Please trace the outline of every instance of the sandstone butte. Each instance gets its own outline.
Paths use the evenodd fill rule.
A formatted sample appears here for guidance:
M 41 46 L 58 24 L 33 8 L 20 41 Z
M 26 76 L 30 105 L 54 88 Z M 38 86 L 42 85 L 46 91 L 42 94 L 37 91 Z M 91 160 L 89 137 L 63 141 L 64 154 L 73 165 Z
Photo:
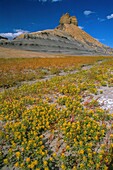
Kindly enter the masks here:
M 53 30 L 47 30 L 36 32 L 35 32 L 28 34 L 21 34 L 21 35 L 17 37 L 17 39 L 26 38 L 26 36 L 32 35 L 33 36 L 41 36 L 41 34 L 45 33 L 45 32 L 49 34 L 57 35 L 62 36 L 66 33 L 72 37 L 76 40 L 82 42 L 87 45 L 87 41 L 88 42 L 95 45 L 102 47 L 104 45 L 102 44 L 91 36 L 84 31 L 78 27 L 78 22 L 76 17 L 74 16 L 70 16 L 69 13 L 67 13 L 62 16 L 61 17 L 59 22 L 59 26 L 57 27 Z
M 67 13 L 60 17 L 59 24 L 55 29 L 52 29 L 41 31 L 29 33 L 26 33 L 22 34 L 14 39 L 12 42 L 8 42 L 5 44 L 10 45 L 7 47 L 15 48 L 32 51 L 33 50 L 39 52 L 50 52 L 51 54 L 51 51 L 55 53 L 64 53 L 67 51 L 68 54 L 72 52 L 76 55 L 79 54 L 92 55 L 105 55 L 113 55 L 113 49 L 101 43 L 97 40 L 91 36 L 83 30 L 79 28 L 77 19 L 75 16 L 71 16 L 69 15 L 71 14 Z

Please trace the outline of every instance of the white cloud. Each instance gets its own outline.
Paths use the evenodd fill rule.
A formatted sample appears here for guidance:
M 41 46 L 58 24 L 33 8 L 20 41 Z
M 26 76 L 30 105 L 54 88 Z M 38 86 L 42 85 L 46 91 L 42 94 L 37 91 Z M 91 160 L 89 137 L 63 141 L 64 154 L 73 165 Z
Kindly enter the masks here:
M 87 16 L 93 13 L 95 12 L 88 10 L 86 10 L 82 13 L 85 13 L 83 14 Z
M 50 0 L 48 0 L 37 0 L 40 2 L 46 2 Z M 58 2 L 63 0 L 51 0 L 51 2 Z
M 14 31 L 13 29 L 14 33 L 9 32 L 7 33 L 0 33 L 0 35 L 7 38 L 11 40 L 12 39 L 24 33 L 26 33 L 30 31 L 19 29 L 14 29 Z
M 39 0 L 39 2 L 46 2 L 48 0 Z
M 109 21 L 109 19 L 113 19 L 113 14 L 109 15 L 106 17 Z
M 102 22 L 106 20 L 106 19 L 101 18 L 97 18 L 98 20 L 98 21 Z
M 52 0 L 52 2 L 56 2 L 61 1 L 63 0 Z
M 102 42 L 106 40 L 103 38 L 98 39 L 100 38 L 98 38 L 95 38 L 97 41 Z
M 81 29 L 84 29 L 84 27 L 82 26 L 77 26 Z
M 26 1 L 38 2 L 44 2 L 42 3 L 47 2 L 49 1 L 50 2 L 59 2 L 63 0 L 28 0 Z

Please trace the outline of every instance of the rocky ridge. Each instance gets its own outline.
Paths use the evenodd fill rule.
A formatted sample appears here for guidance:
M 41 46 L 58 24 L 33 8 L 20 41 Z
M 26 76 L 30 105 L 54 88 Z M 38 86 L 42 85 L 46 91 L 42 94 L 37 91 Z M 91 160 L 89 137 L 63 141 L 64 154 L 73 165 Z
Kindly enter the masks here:
M 34 51 L 50 53 L 59 53 L 75 55 L 113 55 L 113 49 L 102 44 L 98 41 L 82 30 L 78 27 L 78 22 L 76 17 L 75 16 L 71 16 L 67 13 L 60 18 L 59 24 L 55 29 L 51 30 L 47 30 L 24 34 L 21 35 L 15 38 L 14 40 L 10 41 L 6 41 L 1 43 L 2 46 L 14 48 L 19 49 Z

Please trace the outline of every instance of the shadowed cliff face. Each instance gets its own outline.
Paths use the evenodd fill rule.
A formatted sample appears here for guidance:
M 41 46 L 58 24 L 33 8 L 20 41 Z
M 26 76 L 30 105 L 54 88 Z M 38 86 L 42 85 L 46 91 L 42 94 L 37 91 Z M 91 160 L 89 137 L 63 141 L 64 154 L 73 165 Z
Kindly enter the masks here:
M 7 40 L 9 39 L 1 36 L 0 35 L 0 40 Z
M 52 30 L 47 30 L 31 33 L 23 34 L 17 37 L 12 41 L 6 41 L 1 43 L 2 46 L 20 49 L 34 51 L 52 53 L 60 53 L 78 55 L 109 55 L 113 54 L 113 50 L 110 48 L 102 44 L 98 41 L 82 30 L 78 27 L 78 22 L 76 17 L 72 16 L 71 16 L 67 13 L 61 17 L 59 22 L 59 26 Z

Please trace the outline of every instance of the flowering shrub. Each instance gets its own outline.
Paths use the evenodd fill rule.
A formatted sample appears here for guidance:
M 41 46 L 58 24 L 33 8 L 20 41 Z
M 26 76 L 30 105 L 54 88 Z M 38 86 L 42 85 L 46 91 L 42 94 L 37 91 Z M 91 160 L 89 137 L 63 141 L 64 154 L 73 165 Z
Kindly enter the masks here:
M 103 85 L 103 81 L 109 86 L 113 86 L 113 73 L 112 75 L 113 67 L 113 61 L 111 59 L 99 65 L 95 65 L 89 70 L 82 70 L 74 74 L 70 74 L 66 76 L 57 76 L 46 82 L 40 82 L 30 85 L 25 84 L 16 89 L 8 90 L 0 93 L 0 125 L 1 129 L 0 133 L 1 141 L 0 161 L 1 167 L 8 166 L 26 170 L 54 170 L 58 169 L 67 170 L 107 170 L 113 159 L 112 155 L 113 153 L 113 115 L 100 108 L 97 101 L 93 99 L 90 101 L 84 101 L 85 97 L 99 93 L 98 88 Z

